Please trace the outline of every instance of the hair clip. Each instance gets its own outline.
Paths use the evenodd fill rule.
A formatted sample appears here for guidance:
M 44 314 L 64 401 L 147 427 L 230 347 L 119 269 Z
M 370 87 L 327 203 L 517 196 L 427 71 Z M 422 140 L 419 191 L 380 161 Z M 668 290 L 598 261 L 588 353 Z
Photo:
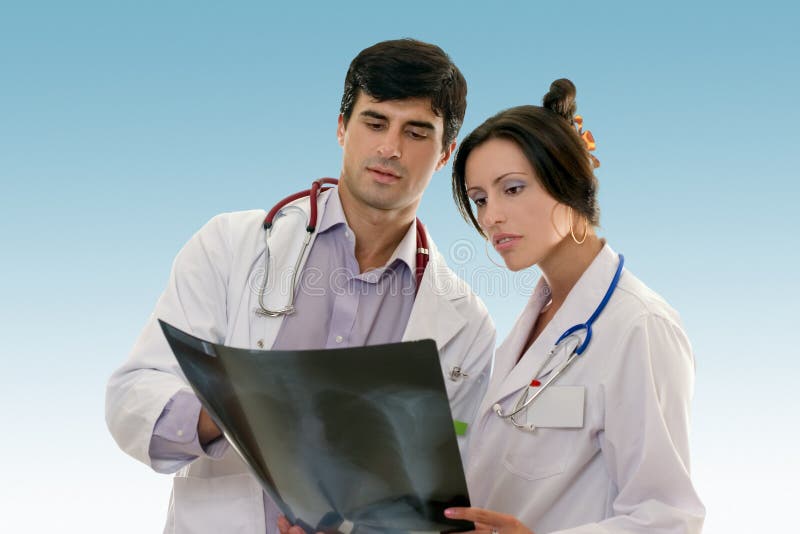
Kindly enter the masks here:
M 579 115 L 574 116 L 573 124 L 575 125 L 577 132 L 583 141 L 589 153 L 589 157 L 593 167 L 596 168 L 600 167 L 600 160 L 590 153 L 596 149 L 596 144 L 592 133 L 588 130 L 584 131 L 582 127 L 583 125 L 583 118 Z

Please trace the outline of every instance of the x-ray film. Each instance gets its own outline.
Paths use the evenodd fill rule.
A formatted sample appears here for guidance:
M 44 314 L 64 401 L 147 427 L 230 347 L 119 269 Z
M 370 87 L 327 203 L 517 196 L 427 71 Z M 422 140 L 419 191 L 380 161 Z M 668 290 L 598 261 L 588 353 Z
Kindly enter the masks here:
M 468 494 L 437 349 L 433 340 L 426 340 L 356 348 L 292 351 L 265 351 L 232 348 L 198 339 L 162 321 L 162 329 L 190 385 L 228 440 L 288 519 L 309 531 L 344 532 L 457 531 L 473 529 L 472 523 L 444 518 L 443 509 L 453 506 L 469 506 Z

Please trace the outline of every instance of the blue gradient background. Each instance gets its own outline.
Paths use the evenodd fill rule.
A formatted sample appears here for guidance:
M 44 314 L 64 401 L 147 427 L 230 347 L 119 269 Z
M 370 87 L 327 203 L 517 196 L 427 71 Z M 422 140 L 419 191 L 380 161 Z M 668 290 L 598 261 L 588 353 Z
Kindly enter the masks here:
M 566 75 L 577 84 L 579 108 L 599 144 L 603 236 L 627 256 L 629 268 L 680 310 L 695 348 L 697 369 L 692 438 L 694 479 L 709 510 L 706 532 L 788 531 L 794 523 L 798 474 L 797 328 L 798 270 L 797 158 L 800 80 L 797 8 L 765 1 L 744 9 L 730 4 L 618 2 L 498 2 L 491 8 L 454 3 L 445 8 L 423 2 L 272 5 L 264 2 L 28 2 L 0 6 L 0 227 L 2 231 L 2 384 L 0 400 L 5 417 L 0 494 L 4 532 L 159 532 L 162 527 L 171 483 L 121 453 L 106 431 L 103 412 L 105 379 L 124 359 L 163 288 L 175 253 L 197 228 L 219 211 L 267 207 L 321 175 L 338 175 L 341 157 L 334 130 L 347 63 L 360 49 L 382 39 L 410 36 L 435 42 L 448 51 L 469 80 L 469 104 L 464 133 L 504 106 L 538 102 L 552 80 Z M 449 167 L 435 177 L 421 208 L 421 217 L 454 266 L 484 296 L 503 337 L 523 305 L 536 273 L 511 276 L 494 272 L 475 233 L 459 219 L 449 194 Z

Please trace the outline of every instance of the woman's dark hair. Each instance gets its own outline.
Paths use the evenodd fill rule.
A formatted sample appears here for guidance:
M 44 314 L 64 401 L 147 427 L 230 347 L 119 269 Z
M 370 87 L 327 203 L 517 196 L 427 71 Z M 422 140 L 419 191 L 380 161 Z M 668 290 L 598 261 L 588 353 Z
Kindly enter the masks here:
M 573 124 L 577 107 L 575 103 L 576 88 L 569 79 L 558 79 L 551 84 L 549 92 L 543 97 L 543 107 L 528 105 L 515 107 L 503 111 L 488 119 L 468 135 L 462 142 L 454 158 L 452 178 L 452 193 L 460 213 L 469 222 L 483 235 L 482 230 L 472 210 L 466 189 L 465 172 L 467 159 L 474 148 L 493 138 L 509 139 L 518 145 L 531 165 L 544 189 L 557 201 L 570 207 L 583 216 L 594 226 L 599 225 L 599 208 L 597 204 L 597 184 L 588 150 Z
M 432 111 L 443 118 L 443 148 L 447 147 L 457 136 L 465 115 L 467 87 L 464 77 L 445 52 L 437 46 L 412 39 L 402 39 L 380 42 L 360 52 L 351 63 L 346 76 L 340 110 L 346 126 L 360 90 L 378 101 L 397 100 L 408 98 L 431 98 Z

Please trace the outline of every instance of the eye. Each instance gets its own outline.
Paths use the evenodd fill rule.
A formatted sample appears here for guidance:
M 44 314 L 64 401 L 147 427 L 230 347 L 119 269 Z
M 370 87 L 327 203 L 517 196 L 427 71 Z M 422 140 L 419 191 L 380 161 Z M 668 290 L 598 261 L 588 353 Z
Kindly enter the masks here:
M 427 138 L 428 137 L 426 132 L 421 130 L 413 129 L 408 129 L 406 132 L 409 137 L 416 140 L 422 140 Z
M 370 129 L 375 131 L 379 131 L 380 130 L 384 127 L 384 123 L 379 121 L 365 121 L 365 125 Z
M 476 195 L 472 197 L 471 198 L 472 201 L 478 209 L 482 207 L 485 206 L 487 199 L 485 195 Z
M 521 193 L 525 186 L 521 184 L 509 184 L 504 190 L 505 193 L 512 196 Z

